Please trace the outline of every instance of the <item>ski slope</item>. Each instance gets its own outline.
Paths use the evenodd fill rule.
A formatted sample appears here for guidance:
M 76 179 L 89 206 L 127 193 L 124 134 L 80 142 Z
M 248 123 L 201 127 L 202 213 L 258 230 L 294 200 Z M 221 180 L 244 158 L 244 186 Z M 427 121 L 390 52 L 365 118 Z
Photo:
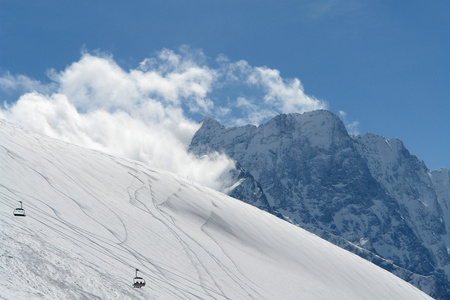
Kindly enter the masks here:
M 0 119 L 0 299 L 430 299 L 427 295 L 386 271 L 305 231 L 256 208 L 183 178 L 136 162 L 85 149 L 24 130 Z M 136 267 L 140 273 L 147 283 L 145 287 L 138 289 L 131 287 Z M 14 217 L 12 211 L 22 200 L 27 217 Z

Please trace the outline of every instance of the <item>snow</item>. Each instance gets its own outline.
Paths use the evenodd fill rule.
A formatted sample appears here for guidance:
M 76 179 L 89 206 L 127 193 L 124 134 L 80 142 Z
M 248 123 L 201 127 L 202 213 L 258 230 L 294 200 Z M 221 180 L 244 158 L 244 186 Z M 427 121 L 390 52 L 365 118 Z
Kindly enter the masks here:
M 306 231 L 247 204 L 173 174 L 132 161 L 89 150 L 26 131 L 0 119 L 0 299 L 309 299 L 430 299 L 424 293 L 388 272 Z M 131 285 L 137 267 L 148 285 L 140 289 L 134 289 Z M 20 204 L 22 200 L 27 217 L 14 217 L 11 211 Z

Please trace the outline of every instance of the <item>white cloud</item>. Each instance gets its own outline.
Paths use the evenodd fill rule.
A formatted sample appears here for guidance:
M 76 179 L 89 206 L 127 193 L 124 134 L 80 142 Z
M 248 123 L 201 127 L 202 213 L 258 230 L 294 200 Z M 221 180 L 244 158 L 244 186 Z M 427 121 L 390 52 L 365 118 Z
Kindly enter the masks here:
M 31 79 L 29 77 L 22 75 L 18 75 L 14 76 L 8 73 L 0 77 L 0 89 L 7 92 L 16 91 L 24 93 L 27 92 L 34 92 L 34 91 L 42 93 L 49 93 L 55 88 L 55 84 L 42 84 L 40 81 Z
M 354 135 L 360 135 L 359 128 L 359 122 L 355 121 L 354 121 L 350 123 L 346 123 L 345 125 L 349 133 L 349 134 Z
M 264 100 L 267 104 L 271 104 L 279 111 L 287 113 L 298 112 L 302 112 L 320 109 L 324 109 L 328 106 L 321 101 L 308 96 L 304 94 L 303 88 L 300 82 L 297 78 L 286 80 L 281 77 L 279 71 L 265 67 L 257 67 L 249 78 L 249 83 L 262 86 L 266 93 Z
M 264 67 L 252 67 L 245 61 L 231 62 L 222 56 L 217 59 L 215 66 L 207 65 L 208 60 L 202 52 L 183 47 L 178 53 L 167 49 L 162 50 L 157 56 L 146 59 L 135 69 L 125 70 L 116 63 L 112 56 L 84 53 L 80 59 L 59 72 L 53 70 L 48 74 L 52 82 L 46 85 L 22 75 L 14 76 L 8 74 L 0 78 L 0 88 L 4 90 L 23 90 L 19 100 L 0 108 L 0 117 L 19 123 L 28 128 L 53 137 L 109 153 L 142 161 L 190 178 L 213 188 L 220 189 L 224 176 L 233 165 L 232 161 L 223 155 L 215 154 L 207 157 L 197 158 L 187 152 L 187 148 L 199 125 L 192 119 L 207 115 L 230 125 L 259 124 L 280 113 L 302 112 L 326 107 L 326 103 L 305 95 L 299 79 L 283 79 L 278 71 Z
M 269 67 L 253 67 L 243 60 L 235 62 L 230 62 L 225 56 L 220 56 L 217 60 L 219 65 L 218 72 L 218 81 L 215 85 L 216 88 L 225 90 L 228 96 L 233 95 L 236 100 L 229 103 L 227 107 L 230 111 L 227 119 L 221 119 L 229 125 L 259 124 L 281 113 L 300 113 L 320 109 L 326 109 L 328 106 L 325 102 L 314 98 L 305 94 L 302 86 L 300 80 L 296 78 L 288 79 L 283 78 L 278 70 L 267 68 Z
M 245 112 L 245 118 L 235 119 L 234 122 L 237 126 L 243 126 L 248 124 L 252 124 L 256 125 L 260 124 L 265 120 L 277 114 L 275 111 L 268 109 L 261 109 L 258 105 L 251 101 L 243 97 L 238 97 L 236 101 L 236 107 L 244 112 Z
M 341 110 L 340 109 L 339 114 L 340 118 L 342 119 L 344 123 L 349 134 L 354 135 L 358 135 L 360 134 L 359 129 L 359 123 L 358 121 L 348 122 L 347 117 L 347 113 Z

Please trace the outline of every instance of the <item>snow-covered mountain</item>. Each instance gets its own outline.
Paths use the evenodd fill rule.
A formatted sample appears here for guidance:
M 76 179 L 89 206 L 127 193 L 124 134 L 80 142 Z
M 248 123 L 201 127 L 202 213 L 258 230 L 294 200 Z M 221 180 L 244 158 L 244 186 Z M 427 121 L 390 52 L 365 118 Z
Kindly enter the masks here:
M 213 119 L 206 118 L 191 142 L 190 151 L 200 155 L 213 151 L 222 152 L 233 158 L 242 169 L 240 173 L 249 172 L 248 180 L 262 189 L 257 193 L 266 197 L 270 207 L 260 206 L 261 198 L 255 192 L 253 205 L 280 215 L 284 218 L 336 244 L 372 261 L 412 283 L 434 297 L 450 300 L 450 258 L 449 254 L 450 244 L 450 183 L 448 170 L 430 172 L 423 163 L 410 153 L 398 139 L 387 140 L 383 137 L 372 134 L 354 137 L 349 135 L 342 121 L 333 113 L 324 110 L 298 114 L 282 114 L 262 125 L 226 128 Z M 239 194 L 247 194 L 245 201 L 252 204 L 251 197 L 242 189 L 232 196 L 239 198 Z M 238 187 L 240 181 L 235 180 L 233 188 Z
M 252 206 L 164 171 L 155 169 L 134 161 L 122 159 L 79 147 L 26 131 L 0 119 L 0 299 L 428 299 L 427 295 L 390 273 L 306 231 Z M 136 267 L 142 276 L 146 281 L 146 286 L 138 290 L 131 286 Z M 27 217 L 13 217 L 13 209 L 19 205 L 19 200 L 23 202 Z

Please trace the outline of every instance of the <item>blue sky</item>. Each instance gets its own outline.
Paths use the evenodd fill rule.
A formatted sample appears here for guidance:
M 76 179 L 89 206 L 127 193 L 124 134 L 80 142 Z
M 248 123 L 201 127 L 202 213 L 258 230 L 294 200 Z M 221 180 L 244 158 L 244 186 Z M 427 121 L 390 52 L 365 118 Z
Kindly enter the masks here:
M 143 118 L 130 106 L 122 107 L 123 103 L 108 104 L 98 101 L 95 105 L 81 100 L 67 81 L 86 77 L 83 73 L 73 78 L 77 66 L 87 72 L 89 63 L 108 70 L 135 74 L 145 60 L 147 76 L 156 69 L 166 80 L 171 72 L 189 74 L 196 70 L 204 72 L 191 80 L 183 81 L 191 87 L 180 86 L 177 95 L 170 95 L 157 88 L 165 107 L 178 107 L 188 120 L 198 121 L 209 112 L 226 123 L 237 124 L 251 120 L 255 123 L 263 121 L 275 113 L 324 107 L 336 113 L 345 112 L 344 121 L 357 133 L 371 132 L 390 138 L 397 137 L 432 170 L 450 166 L 448 151 L 450 147 L 450 90 L 448 85 L 450 77 L 450 1 L 355 1 L 351 0 L 299 1 L 110 1 L 5 1 L 0 3 L 0 84 L 0 100 L 13 107 L 20 96 L 36 90 L 50 101 L 55 101 L 63 91 L 79 112 L 89 110 L 86 105 L 111 111 L 118 107 L 137 118 Z M 48 118 L 46 123 L 30 127 L 75 142 L 85 141 L 90 133 L 80 124 L 68 131 L 60 130 L 61 124 L 50 130 L 51 123 Z M 225 70 L 240 67 L 234 83 L 224 79 Z M 154 117 L 161 119 L 181 113 L 175 109 Z M 178 128 L 175 136 L 183 137 L 183 130 L 191 126 L 188 121 L 183 129 Z M 20 117 L 13 118 L 5 106 L 3 115 L 20 122 Z M 247 113 L 258 108 L 265 106 L 256 117 Z M 300 97 L 303 103 L 292 104 L 292 97 Z M 252 80 L 267 80 L 265 84 L 248 83 Z M 177 66 L 172 63 L 177 56 Z M 266 99 L 259 103 L 258 97 Z M 15 109 L 25 115 L 24 110 Z

